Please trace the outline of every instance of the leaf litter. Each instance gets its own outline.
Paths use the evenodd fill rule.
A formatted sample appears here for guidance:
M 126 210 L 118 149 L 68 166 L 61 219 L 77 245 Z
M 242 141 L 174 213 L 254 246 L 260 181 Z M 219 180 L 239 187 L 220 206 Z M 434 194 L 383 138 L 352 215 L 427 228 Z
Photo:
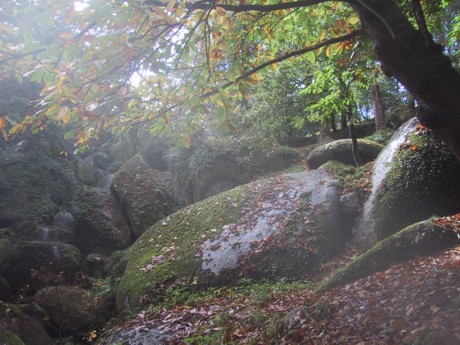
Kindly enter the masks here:
M 130 328 L 142 333 L 153 329 L 166 335 L 162 344 L 358 344 L 362 345 L 383 344 L 442 344 L 449 345 L 460 344 L 460 245 L 433 256 L 416 258 L 341 287 L 336 288 L 319 295 L 307 287 L 288 288 L 272 291 L 261 299 L 260 292 L 248 293 L 239 293 L 237 288 L 224 290 L 222 294 L 197 303 L 193 302 L 159 310 L 143 312 L 120 328 Z M 437 219 L 438 224 L 460 230 L 460 215 Z M 348 261 L 342 257 L 339 262 Z

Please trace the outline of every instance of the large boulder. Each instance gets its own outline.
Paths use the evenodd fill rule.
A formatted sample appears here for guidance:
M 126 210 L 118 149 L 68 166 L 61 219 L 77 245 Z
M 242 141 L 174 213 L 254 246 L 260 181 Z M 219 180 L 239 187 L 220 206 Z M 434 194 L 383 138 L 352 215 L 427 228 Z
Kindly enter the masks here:
M 13 259 L 16 254 L 16 248 L 11 242 L 9 239 L 0 239 L 0 273 L 6 265 Z
M 242 278 L 261 279 L 274 279 L 282 277 L 293 279 L 312 274 L 320 264 L 335 254 L 343 244 L 342 218 L 337 192 L 340 184 L 322 169 L 303 173 L 282 175 L 269 179 L 259 180 L 196 203 L 169 216 L 148 229 L 126 253 L 127 267 L 117 289 L 117 305 L 120 311 L 128 311 L 159 300 L 168 286 L 203 288 L 214 285 L 233 284 Z
M 273 143 L 264 145 L 256 143 L 252 139 L 247 142 L 229 143 L 209 143 L 198 145 L 187 150 L 180 150 L 170 155 L 170 168 L 172 175 L 172 182 L 176 195 L 188 205 L 254 180 L 265 174 L 286 169 L 299 162 L 302 158 L 294 149 Z
M 22 311 L 19 305 L 10 304 L 0 301 L 0 344 L 11 345 L 53 345 L 55 343 L 50 337 L 40 322 Z
M 459 218 L 458 216 L 450 221 L 444 219 L 428 220 L 422 221 L 411 225 L 403 229 L 379 242 L 370 249 L 353 259 L 350 263 L 338 270 L 331 276 L 323 281 L 317 289 L 318 292 L 322 292 L 331 288 L 349 283 L 362 277 L 369 276 L 376 272 L 385 270 L 392 265 L 398 263 L 423 255 L 429 255 L 442 250 L 459 245 L 460 241 L 457 234 L 458 230 L 451 226 L 451 222 L 458 223 Z
M 327 162 L 332 160 L 341 162 L 346 164 L 353 165 L 355 164 L 352 152 L 352 139 L 339 139 L 320 146 L 310 152 L 307 158 L 307 164 L 310 169 L 315 169 Z M 358 139 L 358 156 L 361 162 L 362 163 L 366 163 L 374 160 L 383 148 L 382 145 L 372 141 L 364 139 Z
M 40 287 L 55 283 L 61 280 L 66 281 L 73 282 L 76 274 L 79 270 L 79 266 L 82 259 L 80 251 L 72 245 L 55 242 L 27 241 L 19 244 L 17 254 L 8 267 L 3 277 L 9 282 L 13 291 L 18 291 L 22 289 L 26 292 L 34 292 Z
M 449 150 L 446 145 L 436 139 L 432 132 L 420 126 L 413 126 L 404 144 L 398 146 L 398 151 L 390 164 L 390 168 L 383 181 L 377 188 L 373 205 L 372 218 L 377 239 L 382 239 L 411 224 L 433 216 L 443 216 L 458 213 L 460 209 L 460 185 L 458 181 L 460 174 L 460 162 Z
M 113 197 L 97 190 L 93 188 L 83 188 L 77 194 L 72 209 L 73 218 L 74 218 L 72 243 L 80 249 L 83 254 L 87 255 L 93 253 L 98 253 L 108 255 L 117 250 L 125 248 L 131 243 L 131 232 L 126 219 Z
M 140 155 L 136 155 L 126 162 L 117 172 L 112 182 L 111 190 L 127 217 L 132 231 L 136 237 L 140 236 L 147 228 L 159 220 L 170 214 L 177 205 L 169 182 L 163 173 L 151 169 Z
M 55 287 L 47 287 L 40 290 L 34 295 L 34 301 L 48 313 L 51 322 L 57 327 L 63 330 L 72 331 L 88 331 L 94 329 L 100 328 L 109 315 L 108 310 L 104 305 L 105 302 L 103 298 L 97 296 L 89 290 L 82 289 L 77 287 L 67 286 L 57 286 Z
M 75 177 L 73 161 L 55 152 L 56 148 L 51 149 L 37 139 L 34 143 L 26 141 L 19 143 L 15 146 L 11 144 L 5 148 L 0 147 L 0 205 L 0 224 L 8 225 L 17 220 L 21 219 L 43 224 L 51 223 L 56 214 L 70 205 L 78 182 Z M 46 143 L 49 147 L 53 144 Z

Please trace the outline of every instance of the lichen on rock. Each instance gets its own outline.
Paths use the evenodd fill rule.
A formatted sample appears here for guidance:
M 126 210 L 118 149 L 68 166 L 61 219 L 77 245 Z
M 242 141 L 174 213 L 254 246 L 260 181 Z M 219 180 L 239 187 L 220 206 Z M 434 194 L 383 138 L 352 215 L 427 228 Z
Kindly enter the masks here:
M 343 234 L 341 224 L 341 212 L 337 193 L 338 183 L 326 171 L 318 170 L 293 174 L 288 174 L 258 181 L 239 187 L 192 205 L 173 214 L 148 229 L 127 252 L 127 267 L 118 287 L 117 304 L 120 311 L 135 309 L 159 301 L 167 288 L 175 286 L 195 288 L 233 284 L 242 278 L 265 279 L 275 279 L 283 277 L 293 279 L 307 276 L 315 271 L 320 263 L 328 259 L 340 249 L 343 243 Z

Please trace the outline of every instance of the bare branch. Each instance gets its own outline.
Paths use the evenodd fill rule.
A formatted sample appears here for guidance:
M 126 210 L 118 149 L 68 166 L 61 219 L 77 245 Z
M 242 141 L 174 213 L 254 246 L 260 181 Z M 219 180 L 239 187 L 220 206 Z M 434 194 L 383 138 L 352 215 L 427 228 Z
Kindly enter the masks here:
M 209 92 L 203 95 L 202 98 L 206 98 L 211 96 L 219 92 L 219 90 L 227 88 L 238 82 L 247 78 L 261 70 L 269 66 L 283 61 L 292 57 L 299 56 L 323 47 L 348 40 L 357 36 L 361 34 L 361 30 L 356 30 L 346 35 L 326 40 L 314 45 L 298 50 L 286 53 L 278 58 L 270 60 L 255 67 L 249 70 L 238 77 L 234 80 L 226 83 L 218 88 L 216 88 Z
M 422 7 L 421 6 L 420 0 L 412 0 L 413 5 L 414 13 L 417 23 L 419 30 L 423 37 L 427 46 L 433 45 L 434 43 L 433 38 L 431 34 L 428 29 L 423 11 Z
M 208 10 L 217 8 L 221 8 L 227 11 L 234 12 L 234 13 L 255 11 L 262 12 L 269 12 L 278 10 L 299 8 L 313 6 L 322 3 L 328 2 L 332 2 L 335 0 L 304 0 L 281 3 L 269 5 L 242 5 L 244 4 L 237 5 L 217 3 L 212 0 L 205 0 L 201 1 L 193 2 L 185 4 L 188 10 Z M 155 0 L 150 0 L 149 5 L 165 7 L 166 3 L 161 1 Z M 344 0 L 340 2 L 349 2 L 354 0 Z
M 244 5 L 216 4 L 215 1 L 204 1 L 192 4 L 190 4 L 190 8 L 197 9 L 222 8 L 227 11 L 238 13 L 239 12 L 247 12 L 252 11 L 265 12 L 269 12 L 277 10 L 290 9 L 313 6 L 322 3 L 333 1 L 334 0 L 302 0 L 300 1 L 295 1 L 291 2 L 281 3 L 270 5 Z

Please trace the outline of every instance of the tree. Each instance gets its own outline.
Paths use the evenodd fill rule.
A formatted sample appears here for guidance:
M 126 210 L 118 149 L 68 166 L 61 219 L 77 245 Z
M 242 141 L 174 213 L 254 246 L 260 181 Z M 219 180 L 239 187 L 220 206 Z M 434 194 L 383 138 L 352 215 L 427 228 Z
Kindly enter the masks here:
M 80 145 L 110 129 L 121 130 L 128 127 L 148 124 L 153 131 L 176 126 L 178 118 L 186 126 L 193 125 L 192 115 L 212 113 L 231 128 L 231 102 L 245 99 L 250 86 L 258 81 L 257 74 L 264 68 L 303 55 L 312 63 L 320 56 L 336 56 L 353 47 L 353 43 L 365 37 L 371 41 L 385 74 L 393 76 L 407 88 L 421 106 L 419 117 L 424 124 L 436 131 L 460 159 L 460 76 L 430 34 L 419 0 L 348 0 L 340 1 L 320 0 L 276 1 L 272 0 L 252 1 L 199 0 L 87 1 L 87 9 L 75 10 L 72 1 L 29 1 L 27 6 L 11 0 L 1 6 L 1 75 L 27 75 L 43 84 L 42 115 L 66 125 L 84 126 L 75 132 Z M 424 0 L 423 5 L 438 9 L 452 7 L 449 0 Z M 38 39 L 44 27 L 59 30 L 52 41 Z M 18 15 L 26 16 L 39 26 L 28 27 L 16 20 Z M 141 84 L 137 85 L 131 81 L 136 74 L 144 76 Z M 405 11 L 410 6 L 412 15 Z

